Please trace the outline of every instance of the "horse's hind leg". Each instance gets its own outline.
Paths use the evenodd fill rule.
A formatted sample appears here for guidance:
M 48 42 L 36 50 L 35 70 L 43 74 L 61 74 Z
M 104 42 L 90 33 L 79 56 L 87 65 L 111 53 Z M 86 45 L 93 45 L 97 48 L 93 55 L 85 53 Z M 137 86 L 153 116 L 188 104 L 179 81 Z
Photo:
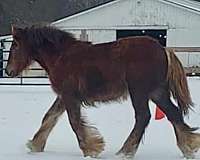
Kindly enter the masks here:
M 151 116 L 148 104 L 148 97 L 146 93 L 139 89 L 140 90 L 135 90 L 129 89 L 131 99 L 133 106 L 135 110 L 135 116 L 136 122 L 134 127 L 131 133 L 127 139 L 123 146 L 117 154 L 122 154 L 126 156 L 127 157 L 133 157 L 135 154 L 137 150 L 142 137 L 149 122 Z
M 84 156 L 97 157 L 104 149 L 105 144 L 103 138 L 95 127 L 89 126 L 86 121 L 85 121 L 83 116 L 81 116 L 81 108 L 79 100 L 76 100 L 73 96 L 65 95 L 64 95 L 62 99 L 65 105 L 68 115 L 69 121 L 73 130 L 77 137 L 78 142 L 80 147 L 83 152 Z
M 151 97 L 152 101 L 159 105 L 161 109 L 166 115 L 168 119 L 172 124 L 174 128 L 177 140 L 177 144 L 180 149 L 185 157 L 189 158 L 193 158 L 194 154 L 200 147 L 200 134 L 192 132 L 196 130 L 197 129 L 189 127 L 184 121 L 183 116 L 178 107 L 175 106 L 170 99 L 170 94 L 168 90 L 167 85 L 160 85 L 160 87 L 155 90 L 151 95 Z
M 32 140 L 31 140 L 27 143 L 27 147 L 33 152 L 41 152 L 43 151 L 48 137 L 51 131 L 56 124 L 58 120 L 58 119 L 62 114 L 65 110 L 64 106 L 62 105 L 60 100 L 57 98 L 51 107 L 45 115 L 42 121 L 42 122 L 41 126 L 37 132 L 34 136 Z

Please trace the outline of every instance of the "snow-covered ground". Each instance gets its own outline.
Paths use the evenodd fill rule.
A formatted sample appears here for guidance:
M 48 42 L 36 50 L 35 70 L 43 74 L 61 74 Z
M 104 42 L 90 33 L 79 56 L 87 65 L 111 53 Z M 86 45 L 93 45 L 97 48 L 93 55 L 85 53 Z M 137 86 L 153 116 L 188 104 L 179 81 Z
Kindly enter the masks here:
M 55 98 L 55 95 L 49 86 L 0 86 L 0 160 L 76 160 L 80 160 L 84 159 L 89 160 L 93 158 L 84 158 L 78 147 L 75 137 L 69 125 L 66 114 L 64 114 L 51 134 L 48 140 L 44 153 L 30 153 L 25 144 L 29 138 L 30 140 L 40 125 L 43 116 L 50 106 Z M 103 104 L 99 105 L 99 108 L 90 108 L 82 112 L 88 116 L 88 120 L 97 127 L 106 140 L 106 148 L 99 159 L 108 160 L 120 159 L 114 155 L 121 146 L 129 134 L 134 123 L 134 113 L 129 99 L 128 101 L 121 103 Z M 155 105 L 150 102 L 152 113 L 152 119 L 150 124 L 146 131 L 143 142 L 140 146 L 135 158 L 135 160 L 179 160 L 183 158 L 178 148 L 177 148 L 173 129 L 170 123 L 165 119 L 158 121 L 154 121 L 154 115 Z M 191 112 L 189 117 L 185 120 L 194 126 L 200 126 L 200 78 L 189 78 L 189 85 L 193 100 L 195 104 L 195 112 Z M 200 152 L 199 152 L 196 159 L 200 159 Z

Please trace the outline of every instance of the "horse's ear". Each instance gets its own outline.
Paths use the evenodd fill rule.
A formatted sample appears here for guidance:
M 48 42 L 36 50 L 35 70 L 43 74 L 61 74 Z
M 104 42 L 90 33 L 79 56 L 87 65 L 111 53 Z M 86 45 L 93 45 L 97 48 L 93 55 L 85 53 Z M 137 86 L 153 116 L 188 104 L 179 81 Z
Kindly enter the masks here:
M 16 33 L 16 27 L 13 25 L 11 25 L 11 31 L 12 35 L 15 35 Z
M 15 26 L 13 25 L 11 25 L 11 31 L 12 35 L 16 35 L 21 32 L 22 32 L 23 29 Z

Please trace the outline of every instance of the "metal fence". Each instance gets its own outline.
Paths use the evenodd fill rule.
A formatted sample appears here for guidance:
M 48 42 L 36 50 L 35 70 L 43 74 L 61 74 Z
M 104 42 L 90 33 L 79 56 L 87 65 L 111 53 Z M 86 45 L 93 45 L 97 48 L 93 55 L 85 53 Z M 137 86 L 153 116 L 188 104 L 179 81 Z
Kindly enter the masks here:
M 12 78 L 6 75 L 5 70 L 6 64 L 7 66 L 9 51 L 10 53 L 9 49 L 12 42 L 12 40 L 8 40 L 5 39 L 1 40 L 0 41 L 0 85 L 48 85 L 50 84 L 48 78 L 47 73 L 38 65 L 34 65 L 30 66 L 27 70 L 17 77 L 16 78 Z

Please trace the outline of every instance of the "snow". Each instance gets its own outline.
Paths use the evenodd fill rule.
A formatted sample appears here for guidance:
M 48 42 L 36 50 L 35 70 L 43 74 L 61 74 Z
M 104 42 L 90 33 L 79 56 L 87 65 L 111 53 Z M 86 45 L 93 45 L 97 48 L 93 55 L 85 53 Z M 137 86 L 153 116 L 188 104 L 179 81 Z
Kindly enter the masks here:
M 70 160 L 82 160 L 84 159 L 89 160 L 94 159 L 88 157 L 84 158 L 78 146 L 75 136 L 70 127 L 66 114 L 63 115 L 49 137 L 44 153 L 30 153 L 25 144 L 26 144 L 27 140 L 32 138 L 32 137 L 39 127 L 43 116 L 53 102 L 56 96 L 51 89 L 50 86 L 0 86 L 0 156 L 0 160 Z M 104 137 L 106 144 L 105 150 L 101 155 L 99 159 L 106 160 L 115 160 L 121 158 L 114 155 L 118 151 L 129 134 L 134 124 L 134 112 L 132 108 L 130 100 L 128 100 L 122 103 L 101 104 L 96 108 L 83 109 L 84 115 L 87 115 L 89 121 L 96 126 Z M 181 153 L 177 147 L 173 128 L 166 118 L 159 121 L 154 121 L 154 115 L 155 105 L 150 101 L 151 110 L 153 115 L 149 126 L 146 131 L 144 138 L 134 159 L 137 160 L 154 160 L 158 159 L 169 160 L 179 160 L 183 158 Z M 200 99 L 199 95 L 200 83 L 200 78 L 196 77 L 188 79 L 190 89 L 195 106 L 195 112 L 190 112 L 189 118 L 186 117 L 186 121 L 193 126 L 200 126 Z M 197 153 L 196 159 L 200 159 L 200 153 Z

